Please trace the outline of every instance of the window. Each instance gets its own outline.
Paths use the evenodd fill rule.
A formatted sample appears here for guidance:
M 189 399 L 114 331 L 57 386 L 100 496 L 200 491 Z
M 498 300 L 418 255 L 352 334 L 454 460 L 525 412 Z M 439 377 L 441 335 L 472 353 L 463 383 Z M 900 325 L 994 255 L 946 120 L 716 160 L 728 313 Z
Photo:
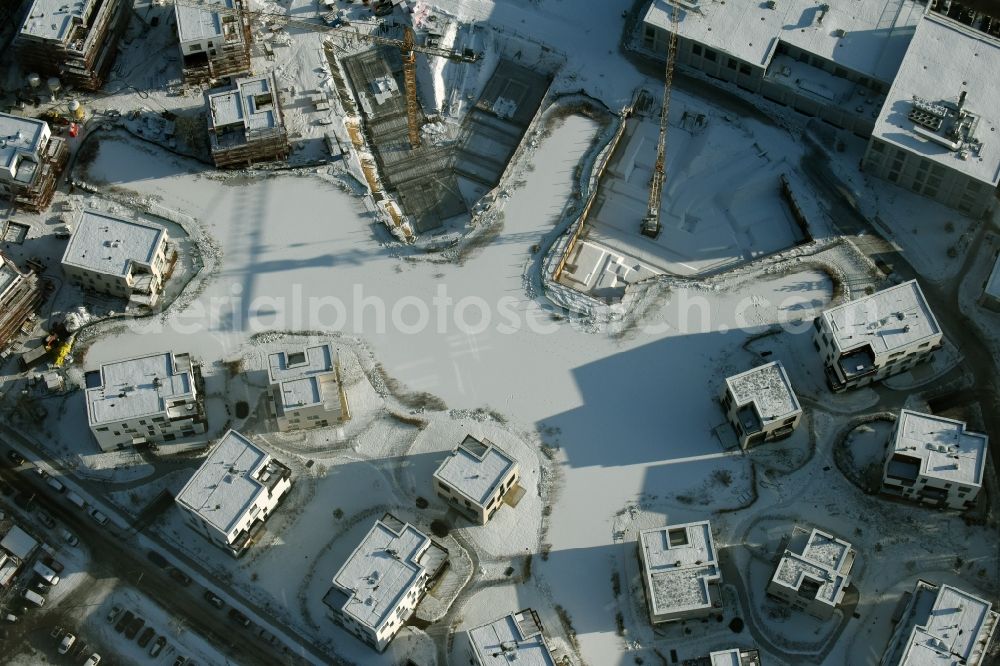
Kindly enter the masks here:
M 740 74 L 746 75 L 750 75 L 752 72 L 750 65 L 740 63 L 739 70 Z
M 878 140 L 872 141 L 872 151 L 880 154 L 884 153 L 885 148 L 885 144 Z
M 717 52 L 709 48 L 705 48 L 705 58 L 714 63 L 717 59 Z
M 848 74 L 846 70 L 840 67 L 835 67 L 834 74 L 836 77 L 843 78 L 847 78 Z
M 701 56 L 702 54 L 702 47 L 698 44 L 693 44 L 692 47 L 692 53 L 695 55 Z
M 737 62 L 735 59 L 731 57 L 727 59 L 727 67 L 732 70 L 736 70 L 737 68 Z
M 95 429 L 98 432 L 107 432 L 109 431 L 109 427 L 99 427 Z

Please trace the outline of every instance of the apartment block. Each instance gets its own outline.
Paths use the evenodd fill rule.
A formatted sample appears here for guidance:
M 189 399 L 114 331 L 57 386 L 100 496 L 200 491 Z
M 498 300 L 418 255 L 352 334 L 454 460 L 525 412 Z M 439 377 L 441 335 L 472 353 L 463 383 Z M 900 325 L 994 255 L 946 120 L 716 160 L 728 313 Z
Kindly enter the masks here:
M 952 586 L 936 584 L 921 580 L 916 585 L 882 657 L 879 666 L 924 666 L 942 664 L 968 666 L 985 666 L 999 617 L 989 601 Z
M 88 371 L 85 376 L 88 423 L 100 449 L 110 451 L 144 445 L 155 448 L 156 444 L 173 442 L 207 432 L 207 421 L 204 409 L 204 387 L 199 366 L 185 353 L 177 354 L 166 352 L 102 364 L 99 370 Z
M 250 547 L 281 500 L 291 488 L 291 470 L 275 459 L 265 450 L 234 430 L 229 430 L 209 452 L 202 464 L 176 496 L 176 502 L 184 510 L 187 523 L 217 546 L 238 557 Z
M 250 49 L 252 42 L 250 20 L 244 0 L 210 0 L 199 6 L 175 4 L 174 10 L 185 81 L 192 83 L 201 83 L 233 76 L 248 75 L 251 71 Z
M 67 278 L 89 290 L 129 300 L 131 304 L 149 307 L 156 303 L 162 291 L 164 278 L 175 256 L 168 243 L 168 235 L 166 229 L 158 225 L 124 219 L 93 210 L 86 210 L 81 213 L 63 255 L 62 266 Z
M 389 514 L 378 520 L 334 576 L 333 585 L 323 599 L 331 619 L 381 653 L 413 613 L 426 592 L 430 582 L 440 573 L 447 561 L 448 551 L 418 529 Z
M 316 427 L 324 427 L 349 420 L 350 414 L 346 395 L 339 379 L 339 370 L 335 353 L 329 343 L 307 347 L 301 351 L 289 352 L 282 351 L 270 354 L 268 360 L 268 374 L 270 387 L 268 402 L 272 414 L 276 420 L 279 431 L 284 432 Z
M 552 655 L 543 635 L 543 628 L 537 613 L 530 609 L 524 609 L 467 631 L 470 662 L 476 666 L 508 666 L 512 663 L 522 666 L 556 666 L 556 662 Z
M 988 450 L 988 439 L 986 435 L 967 431 L 965 422 L 908 410 L 902 410 L 891 434 L 883 472 L 883 491 L 906 499 L 939 507 L 962 510 L 970 508 L 982 487 Z
M 18 334 L 21 328 L 36 312 L 44 297 L 38 277 L 34 272 L 22 272 L 10 258 L 0 252 L 0 350 L 5 349 Z
M 743 449 L 765 442 L 778 440 L 790 435 L 799 424 L 803 412 L 784 368 L 779 362 L 772 362 L 727 378 L 720 399 L 722 405 Z
M 719 589 L 721 577 L 709 520 L 642 530 L 639 535 L 639 552 L 643 570 L 643 580 L 652 624 L 704 617 L 720 610 L 722 605 Z
M 932 353 L 943 345 L 942 332 L 916 280 L 911 280 L 867 296 L 824 310 L 814 323 L 814 343 L 825 363 L 827 382 L 832 390 L 839 391 L 864 386 L 909 369 L 929 359 Z
M 996 72 L 1000 70 L 1000 41 L 986 34 L 933 12 L 920 22 L 877 120 L 862 163 L 864 171 L 978 219 L 994 208 L 996 191 L 1000 178 L 1000 95 L 995 82 Z
M 712 652 L 707 656 L 698 657 L 693 659 L 686 659 L 681 662 L 683 666 L 762 666 L 762 661 L 758 649 L 750 648 L 731 648 L 733 649 L 721 650 Z
M 485 525 L 500 507 L 508 493 L 515 487 L 519 478 L 519 465 L 512 457 L 487 439 L 482 441 L 468 434 L 463 441 L 440 465 L 434 474 L 434 484 L 436 493 L 477 524 Z
M 214 163 L 218 168 L 246 166 L 259 162 L 280 160 L 286 158 L 289 151 L 288 138 L 273 75 L 265 75 L 236 79 L 231 88 L 206 93 L 207 98 L 210 147 Z
M 819 619 L 829 619 L 843 600 L 845 592 L 850 583 L 852 570 L 857 554 L 849 543 L 830 534 L 814 528 L 810 531 L 796 526 L 785 550 L 767 587 L 767 594 Z
M 61 0 L 31 0 L 30 8 L 14 41 L 14 49 L 24 71 L 61 79 L 62 84 L 89 91 L 95 91 L 101 88 L 113 64 L 120 38 L 128 23 L 132 5 L 124 0 L 78 0 L 72 3 Z
M 50 127 L 45 121 L 0 113 L 0 198 L 6 199 L 16 206 L 34 212 L 44 211 L 49 205 L 54 194 L 58 178 L 68 162 L 68 150 L 64 140 L 52 136 Z

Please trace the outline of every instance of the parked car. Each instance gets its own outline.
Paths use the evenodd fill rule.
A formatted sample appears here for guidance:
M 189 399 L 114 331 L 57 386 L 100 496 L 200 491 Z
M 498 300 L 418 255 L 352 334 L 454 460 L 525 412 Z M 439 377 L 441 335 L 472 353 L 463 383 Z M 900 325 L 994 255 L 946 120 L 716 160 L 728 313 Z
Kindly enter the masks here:
M 114 623 L 116 619 L 121 615 L 122 609 L 120 605 L 114 605 L 109 611 L 106 617 L 107 623 Z
M 124 630 L 124 635 L 128 640 L 132 640 L 143 626 L 144 626 L 145 622 L 141 617 L 135 616 Z
M 9 450 L 7 454 L 8 460 L 15 466 L 20 466 L 25 463 L 25 459 L 18 452 L 13 450 Z
M 43 581 L 50 586 L 58 584 L 59 580 L 60 580 L 58 574 L 52 569 L 41 562 L 36 562 L 33 568 L 34 573 Z
M 41 563 L 45 565 L 57 573 L 61 573 L 65 569 L 64 565 L 56 560 L 50 555 L 44 552 L 40 559 Z
M 81 509 L 85 508 L 86 504 L 82 497 L 75 493 L 71 491 L 66 494 L 66 499 L 71 503 Z
M 47 476 L 46 482 L 50 487 L 58 493 L 62 493 L 65 492 L 66 488 L 62 482 L 51 476 Z
M 169 575 L 177 582 L 184 586 L 190 585 L 192 580 L 187 574 L 180 570 L 172 567 L 169 571 Z
M 79 542 L 78 537 L 68 530 L 64 528 L 61 532 L 61 535 L 65 543 L 72 547 L 78 546 Z
M 20 617 L 13 613 L 9 612 L 4 615 L 4 621 L 8 623 L 14 623 L 18 621 Z
M 174 661 L 172 666 L 184 666 L 187 659 L 183 656 L 178 656 Z
M 245 628 L 250 627 L 250 620 L 246 616 L 236 609 L 232 607 L 228 614 L 229 618 L 235 621 L 239 624 Z
M 101 656 L 97 653 L 93 653 L 82 666 L 98 666 L 101 660 Z
M 114 627 L 116 632 L 120 633 L 128 627 L 134 619 L 134 615 L 130 611 L 126 611 L 122 617 L 118 620 Z
M 39 607 L 44 606 L 45 598 L 40 595 L 36 592 L 32 590 L 28 589 L 23 592 L 23 598 L 35 606 Z
M 219 609 L 223 608 L 225 604 L 222 598 L 221 598 L 210 590 L 206 590 L 204 594 L 204 598 L 211 604 Z
M 98 524 L 103 526 L 107 524 L 109 520 L 107 516 L 100 511 L 96 509 L 92 509 L 89 514 Z
M 161 635 L 154 642 L 149 651 L 149 655 L 154 658 L 158 656 L 162 651 L 166 644 L 166 641 L 165 637 Z
M 76 640 L 76 637 L 72 633 L 66 632 L 59 644 L 58 649 L 58 654 L 66 654 L 72 647 Z
M 157 551 L 151 550 L 147 552 L 147 558 L 155 565 L 160 568 L 165 568 L 169 566 L 169 562 L 160 554 Z
M 35 512 L 36 513 L 38 520 L 46 527 L 51 529 L 55 527 L 56 523 L 54 519 L 46 512 L 40 509 Z
M 145 629 L 138 639 L 137 643 L 140 647 L 145 648 L 149 643 L 152 638 L 155 634 L 155 630 L 151 627 L 146 627 Z

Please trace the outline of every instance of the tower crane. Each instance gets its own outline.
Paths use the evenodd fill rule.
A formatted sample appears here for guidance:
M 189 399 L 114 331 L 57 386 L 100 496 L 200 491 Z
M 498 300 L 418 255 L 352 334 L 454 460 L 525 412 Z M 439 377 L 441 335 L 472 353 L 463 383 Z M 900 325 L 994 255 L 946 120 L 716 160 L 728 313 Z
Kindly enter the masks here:
M 662 99 L 656 161 L 653 172 L 648 201 L 647 212 L 641 223 L 641 233 L 652 238 L 657 237 L 661 230 L 660 211 L 662 192 L 665 176 L 665 155 L 668 126 L 668 116 L 673 74 L 676 60 L 679 26 L 679 14 L 678 3 L 674 0 L 671 17 L 671 26 L 668 44 L 665 68 L 665 82 Z
M 203 10 L 244 16 L 260 21 L 269 20 L 293 27 L 320 33 L 325 33 L 341 38 L 355 38 L 374 44 L 399 48 L 402 60 L 408 127 L 408 137 L 412 149 L 420 145 L 420 129 L 419 106 L 417 102 L 416 69 L 416 54 L 421 53 L 430 56 L 446 58 L 454 62 L 469 63 L 476 63 L 481 56 L 470 49 L 460 51 L 431 46 L 416 44 L 413 29 L 409 26 L 404 26 L 403 40 L 347 29 L 342 26 L 330 26 L 305 20 L 292 18 L 285 14 L 258 10 L 238 9 L 207 3 L 200 3 L 189 0 L 172 0 L 174 4 L 198 8 Z

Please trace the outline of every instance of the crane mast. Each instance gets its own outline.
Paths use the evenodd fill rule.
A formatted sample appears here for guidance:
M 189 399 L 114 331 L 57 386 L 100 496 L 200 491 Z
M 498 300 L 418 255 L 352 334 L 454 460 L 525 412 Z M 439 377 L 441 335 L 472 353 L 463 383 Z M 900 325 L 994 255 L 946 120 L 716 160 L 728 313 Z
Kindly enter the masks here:
M 671 17 L 671 28 L 668 44 L 664 78 L 665 82 L 662 98 L 657 154 L 651 183 L 646 216 L 642 219 L 641 230 L 642 234 L 652 238 L 657 237 L 661 230 L 660 213 L 662 190 L 665 179 L 665 155 L 668 124 L 668 118 L 672 81 L 676 58 L 679 27 L 679 13 L 678 6 L 674 2 Z

